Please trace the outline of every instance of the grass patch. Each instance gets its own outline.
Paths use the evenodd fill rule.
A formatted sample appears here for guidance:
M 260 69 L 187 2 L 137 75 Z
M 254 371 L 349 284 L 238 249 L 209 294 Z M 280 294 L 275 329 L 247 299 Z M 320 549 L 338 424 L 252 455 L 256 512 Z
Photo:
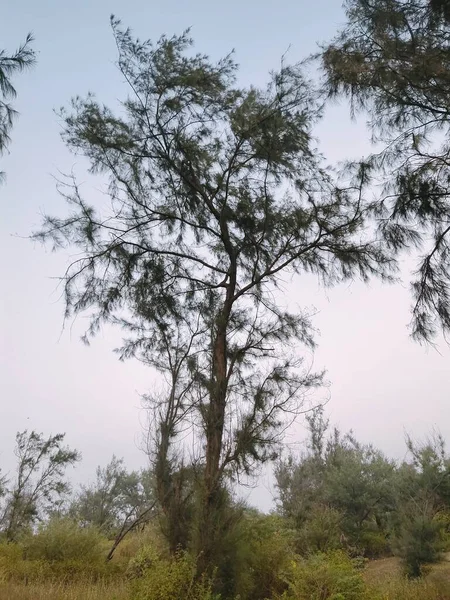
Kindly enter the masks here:
M 408 580 L 403 576 L 402 565 L 398 558 L 393 557 L 370 561 L 364 573 L 364 578 L 368 586 L 370 598 L 376 600 L 450 600 L 450 554 L 447 554 L 443 562 L 430 566 L 429 572 L 425 577 L 415 580 Z
M 65 585 L 60 583 L 47 583 L 27 585 L 11 582 L 4 584 L 0 584 L 0 598 L 3 600 L 129 600 L 129 594 L 128 584 L 124 582 L 117 582 L 113 584 L 99 582 L 95 584 L 87 582 L 73 582 L 69 585 Z
M 327 555 L 316 555 L 300 561 L 292 566 L 289 589 L 281 595 L 274 592 L 267 597 L 272 600 L 305 600 L 330 598 L 337 600 L 450 600 L 450 553 L 446 556 L 444 561 L 431 567 L 427 575 L 423 579 L 409 580 L 404 577 L 400 560 L 394 557 L 369 561 L 365 569 L 354 568 L 353 562 L 340 552 Z M 185 600 L 192 598 L 213 598 L 207 584 L 196 588 L 192 579 L 194 564 L 182 554 L 174 562 L 158 555 L 154 548 L 148 556 L 143 550 L 149 551 L 147 546 L 136 553 L 126 571 L 122 568 L 116 572 L 115 578 L 100 578 L 95 582 L 88 571 L 81 579 L 69 579 L 67 574 L 61 579 L 24 579 L 19 571 L 12 579 L 0 579 L 0 600 L 116 600 L 181 598 Z M 132 554 L 145 540 L 135 538 L 129 547 L 123 546 L 123 556 L 116 557 L 120 563 L 126 564 L 128 554 Z M 246 600 L 251 596 L 241 595 L 241 600 Z M 266 597 L 253 594 L 254 598 Z

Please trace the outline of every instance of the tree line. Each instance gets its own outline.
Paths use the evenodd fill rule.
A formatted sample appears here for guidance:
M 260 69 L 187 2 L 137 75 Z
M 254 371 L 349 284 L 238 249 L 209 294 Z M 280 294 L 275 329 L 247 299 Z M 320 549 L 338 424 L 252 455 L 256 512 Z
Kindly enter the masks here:
M 438 561 L 450 541 L 450 460 L 443 437 L 435 431 L 421 443 L 406 437 L 407 459 L 395 462 L 372 445 L 360 443 L 352 432 L 344 434 L 337 428 L 331 428 L 321 406 L 307 414 L 308 435 L 304 451 L 296 455 L 285 453 L 275 463 L 276 493 L 274 511 L 259 523 L 263 528 L 274 527 L 288 536 L 295 555 L 308 556 L 342 550 L 352 557 L 376 558 L 398 555 L 403 561 L 406 572 L 410 577 L 421 577 L 428 565 Z M 0 503 L 0 541 L 18 542 L 52 522 L 74 523 L 79 530 L 95 530 L 110 541 L 110 551 L 104 556 L 108 562 L 128 534 L 156 525 L 165 540 L 169 551 L 176 556 L 182 551 L 190 551 L 196 540 L 197 519 L 202 517 L 202 507 L 198 504 L 197 477 L 194 471 L 172 474 L 186 484 L 178 489 L 185 494 L 177 502 L 172 498 L 169 513 L 166 503 L 159 501 L 158 479 L 155 465 L 139 471 L 129 471 L 122 460 L 114 456 L 106 466 L 97 468 L 94 481 L 74 489 L 67 480 L 66 470 L 81 459 L 80 453 L 64 445 L 64 434 L 46 437 L 34 431 L 17 433 L 15 451 L 17 462 L 15 475 L 1 478 Z M 223 586 L 230 568 L 240 569 L 239 556 L 233 556 L 232 546 L 243 543 L 233 537 L 257 511 L 228 491 L 222 498 L 221 517 L 228 526 L 220 541 L 215 564 L 217 577 Z M 228 584 L 239 578 L 235 575 Z

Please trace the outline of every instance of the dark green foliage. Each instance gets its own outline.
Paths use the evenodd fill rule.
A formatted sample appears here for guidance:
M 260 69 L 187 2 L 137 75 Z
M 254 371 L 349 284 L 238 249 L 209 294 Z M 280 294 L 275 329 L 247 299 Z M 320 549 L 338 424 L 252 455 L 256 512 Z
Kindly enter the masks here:
M 119 53 L 118 66 L 129 88 L 117 114 L 91 96 L 74 99 L 71 112 L 63 111 L 65 141 L 70 149 L 89 158 L 92 172 L 104 174 L 109 181 L 109 207 L 103 200 L 96 206 L 87 205 L 74 181 L 61 190 L 72 210 L 67 218 L 47 217 L 36 238 L 77 249 L 81 256 L 68 268 L 64 280 L 67 316 L 85 311 L 93 316 L 86 339 L 95 334 L 103 321 L 120 324 L 131 334 L 121 350 L 121 357 L 136 356 L 169 375 L 168 396 L 173 399 L 159 416 L 157 430 L 173 446 L 184 427 L 198 424 L 201 473 L 202 512 L 196 537 L 201 561 L 208 562 L 220 531 L 215 527 L 225 477 L 253 473 L 258 465 L 273 458 L 285 416 L 297 414 L 304 401 L 304 391 L 321 383 L 321 375 L 304 372 L 297 349 L 302 344 L 313 345 L 311 324 L 306 314 L 292 314 L 279 308 L 273 294 L 287 274 L 314 273 L 328 284 L 355 277 L 388 276 L 393 265 L 381 248 L 364 235 L 366 206 L 353 190 L 336 188 L 312 144 L 311 130 L 320 113 L 314 94 L 299 65 L 284 65 L 272 75 L 266 89 L 240 88 L 235 86 L 236 66 L 230 55 L 216 64 L 203 55 L 191 55 L 188 33 L 154 42 L 137 40 L 113 18 L 112 26 Z M 179 467 L 163 447 L 164 474 Z
M 207 525 L 214 544 L 208 545 L 208 556 L 207 561 L 199 549 L 204 545 L 202 537 L 205 533 L 204 520 L 204 502 L 205 494 L 202 479 L 198 479 L 195 497 L 195 510 L 191 526 L 191 540 L 190 549 L 194 555 L 198 556 L 199 572 L 208 571 L 211 575 L 214 570 L 214 590 L 228 596 L 234 593 L 236 584 L 239 579 L 241 566 L 238 558 L 240 545 L 241 523 L 245 514 L 245 507 L 243 503 L 236 500 L 233 493 L 227 487 L 223 486 L 215 492 L 214 504 L 208 507 L 211 522 Z
M 148 412 L 147 441 L 147 450 L 154 474 L 156 496 L 160 510 L 160 525 L 172 552 L 189 547 L 192 537 L 192 525 L 195 508 L 195 494 L 198 490 L 196 469 L 194 465 L 185 466 L 182 457 L 182 453 L 176 444 L 177 437 L 190 411 L 183 400 L 194 382 L 188 380 L 184 368 L 186 354 L 179 356 L 179 348 L 169 349 L 167 356 L 168 372 L 171 383 L 168 394 L 161 397 L 154 395 L 145 395 L 145 406 Z
M 440 522 L 432 518 L 429 514 L 415 515 L 408 514 L 402 524 L 401 535 L 397 542 L 398 554 L 402 558 L 406 575 L 411 578 L 416 578 L 422 576 L 427 566 L 433 563 L 439 562 L 441 557 L 442 533 L 442 527 Z
M 10 140 L 9 134 L 13 123 L 14 116 L 18 115 L 10 103 L 16 96 L 16 90 L 13 85 L 11 79 L 15 74 L 33 66 L 35 62 L 35 53 L 31 48 L 33 37 L 29 33 L 26 39 L 13 55 L 9 55 L 6 50 L 0 50 L 0 155 L 6 150 Z M 0 172 L 0 178 L 5 174 Z
M 255 511 L 247 510 L 235 530 L 234 535 L 233 550 L 228 588 L 229 594 L 223 597 L 239 597 L 248 600 L 259 600 L 275 597 L 286 589 L 285 575 L 290 570 L 294 554 L 294 532 L 288 528 L 288 523 L 278 516 L 259 514 Z
M 352 544 L 364 554 L 371 554 L 371 549 L 364 546 L 364 542 L 369 542 L 372 533 L 378 533 L 385 536 L 387 531 L 387 520 L 390 513 L 393 509 L 395 498 L 393 488 L 393 483 L 395 476 L 395 466 L 393 462 L 388 460 L 382 453 L 371 446 L 364 446 L 360 444 L 350 435 L 341 440 L 338 438 L 331 443 L 326 458 L 328 466 L 326 478 L 327 496 L 328 503 L 344 515 L 341 524 L 343 532 L 350 538 Z
M 424 490 L 428 490 L 433 499 L 434 504 L 440 509 L 450 506 L 450 458 L 447 454 L 445 442 L 441 434 L 436 431 L 422 443 L 414 442 L 409 436 L 407 439 L 407 447 L 413 461 L 413 465 L 418 473 L 417 488 Z
M 417 247 L 423 251 L 412 284 L 413 298 L 413 336 L 430 341 L 439 327 L 445 332 L 450 331 L 450 281 L 449 260 L 450 172 L 449 168 L 450 134 L 450 47 L 448 42 L 450 27 L 448 2 L 423 0 L 350 0 L 346 3 L 348 23 L 341 34 L 327 47 L 322 56 L 329 95 L 344 94 L 351 99 L 353 111 L 364 110 L 368 112 L 374 140 L 383 144 L 384 149 L 363 162 L 369 183 L 375 180 L 369 176 L 379 176 L 384 184 L 384 193 L 375 207 L 381 234 L 394 252 Z
M 255 509 L 248 509 L 239 504 L 233 506 L 230 504 L 227 508 L 229 527 L 220 543 L 220 547 L 215 557 L 213 589 L 223 599 L 261 600 L 276 597 L 287 589 L 286 574 L 292 569 L 292 561 L 296 559 L 293 549 L 293 532 L 286 527 L 286 523 L 280 516 L 259 514 Z M 159 569 L 177 569 L 177 563 L 180 558 L 192 567 L 195 561 L 185 553 L 179 551 L 175 553 L 175 562 L 164 553 L 158 552 L 151 546 L 146 546 L 129 562 L 128 575 L 133 580 L 138 579 L 136 587 L 142 593 L 147 588 L 154 589 L 152 583 L 146 584 Z M 158 586 L 163 584 L 157 573 Z
M 441 435 L 435 433 L 422 444 L 416 443 L 409 438 L 407 440 L 408 449 L 412 457 L 412 463 L 402 465 L 398 472 L 397 497 L 396 509 L 393 521 L 396 534 L 395 547 L 396 553 L 402 558 L 406 574 L 411 577 L 419 577 L 428 565 L 439 561 L 443 547 L 445 520 L 440 517 L 448 511 L 450 504 L 450 461 L 447 455 L 444 441 Z
M 170 548 L 172 552 L 178 549 L 185 549 L 189 547 L 192 540 L 192 529 L 196 511 L 195 503 L 195 499 L 198 494 L 196 477 L 193 469 L 185 467 L 182 464 L 179 468 L 170 472 L 170 476 L 166 481 L 167 485 L 164 494 L 161 498 L 160 505 L 162 509 L 159 521 L 161 529 L 167 540 Z
M 56 511 L 70 490 L 70 486 L 64 479 L 64 474 L 68 466 L 73 465 L 82 458 L 78 452 L 63 445 L 65 434 L 58 434 L 45 438 L 42 433 L 25 431 L 17 434 L 15 452 L 18 461 L 16 477 L 8 487 L 4 500 L 0 522 L 4 533 L 8 541 L 16 538 L 20 532 L 27 529 L 44 516 Z

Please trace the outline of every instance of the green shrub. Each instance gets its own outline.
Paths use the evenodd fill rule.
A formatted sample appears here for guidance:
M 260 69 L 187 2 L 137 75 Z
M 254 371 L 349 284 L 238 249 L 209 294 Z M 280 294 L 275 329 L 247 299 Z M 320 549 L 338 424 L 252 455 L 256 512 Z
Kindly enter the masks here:
M 208 579 L 196 580 L 196 562 L 186 553 L 179 553 L 175 558 L 159 558 L 151 547 L 148 551 L 143 549 L 130 566 L 136 576 L 137 570 L 141 569 L 142 575 L 133 582 L 131 593 L 131 600 L 212 600 L 219 598 L 212 593 L 212 584 Z
M 450 552 L 450 511 L 445 510 L 438 513 L 435 517 L 435 522 L 440 524 L 442 539 L 442 552 Z
M 313 507 L 306 521 L 300 529 L 298 533 L 296 542 L 297 550 L 301 555 L 311 554 L 317 552 L 328 552 L 340 548 L 340 539 L 342 515 L 336 510 L 330 507 L 318 505 Z
M 238 522 L 233 525 L 222 539 L 220 546 L 221 552 L 213 565 L 214 569 L 214 589 L 224 598 L 234 598 L 238 597 L 244 600 L 258 600 L 282 593 L 286 588 L 286 575 L 295 556 L 294 551 L 294 538 L 295 532 L 287 528 L 285 519 L 275 515 L 264 515 L 255 510 L 246 509 Z
M 438 562 L 441 558 L 442 540 L 442 524 L 437 520 L 424 516 L 414 518 L 410 521 L 404 523 L 401 535 L 398 541 L 398 553 L 402 560 L 405 573 L 408 577 L 413 578 L 422 576 L 427 570 L 428 565 Z
M 168 551 L 168 546 L 166 541 L 160 530 L 158 522 L 151 522 L 145 525 L 144 530 L 136 530 L 127 535 L 119 545 L 114 553 L 113 562 L 116 563 L 128 565 L 130 560 L 136 556 L 142 549 L 152 547 L 161 555 Z
M 306 559 L 302 559 L 292 565 L 292 569 L 288 583 L 288 590 L 281 596 L 282 600 L 362 600 L 367 597 L 366 587 L 361 572 L 344 552 L 337 551 L 329 554 L 319 554 L 313 555 Z
M 11 580 L 14 573 L 19 573 L 21 565 L 23 561 L 23 552 L 22 547 L 17 544 L 3 542 L 0 545 L 0 582 L 4 583 Z
M 275 594 L 280 594 L 286 587 L 285 578 L 294 557 L 294 532 L 288 529 L 284 520 L 274 515 L 263 515 L 249 511 L 238 525 L 227 557 L 228 569 L 224 568 L 224 558 L 218 569 L 217 579 L 228 579 L 228 586 L 224 585 L 223 581 L 219 581 L 224 597 L 239 597 L 246 600 L 257 600 L 271 597 Z
M 87 563 L 96 564 L 105 561 L 104 539 L 97 530 L 91 527 L 81 528 L 73 521 L 61 519 L 55 519 L 46 524 L 34 535 L 29 537 L 23 542 L 24 556 L 29 560 L 42 560 L 50 562 L 73 561 L 81 560 Z
M 22 539 L 21 543 L 5 544 L 0 544 L 0 580 L 5 581 L 28 582 L 50 581 L 66 582 L 76 580 L 93 581 L 106 579 L 114 576 L 118 573 L 118 566 L 105 562 L 105 540 L 95 529 L 89 528 L 84 529 L 79 527 L 71 521 L 58 519 L 43 525 L 35 535 L 30 535 Z
M 360 536 L 360 545 L 362 549 L 362 553 L 365 557 L 373 559 L 392 555 L 389 539 L 383 531 L 367 529 L 362 532 Z
M 129 562 L 126 573 L 130 579 L 135 579 L 143 577 L 154 565 L 160 561 L 160 557 L 153 546 L 148 545 L 141 548 L 136 552 L 135 556 L 132 557 Z

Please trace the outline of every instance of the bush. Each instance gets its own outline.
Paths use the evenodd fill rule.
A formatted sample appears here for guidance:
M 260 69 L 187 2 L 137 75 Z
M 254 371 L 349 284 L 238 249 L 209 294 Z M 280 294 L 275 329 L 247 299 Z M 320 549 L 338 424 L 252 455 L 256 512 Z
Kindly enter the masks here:
M 383 531 L 367 529 L 363 531 L 360 536 L 360 545 L 362 549 L 362 554 L 368 558 L 373 559 L 392 555 L 392 553 L 388 536 Z
M 3 542 L 0 545 L 0 582 L 4 583 L 11 580 L 14 574 L 23 576 L 21 567 L 23 562 L 23 552 L 22 547 L 17 544 Z
M 123 540 L 119 545 L 116 550 L 113 557 L 113 562 L 127 566 L 132 558 L 136 557 L 139 552 L 144 548 L 152 547 L 161 555 L 168 551 L 167 543 L 157 523 L 155 522 L 146 523 L 145 529 L 131 532 Z
M 344 552 L 338 551 L 328 554 L 317 554 L 293 564 L 288 583 L 288 590 L 281 596 L 282 600 L 362 600 L 367 597 L 366 588 L 361 572 Z
M 440 524 L 442 539 L 442 552 L 450 552 L 450 511 L 446 510 L 438 513 L 435 517 L 435 522 Z
M 308 518 L 298 533 L 296 546 L 299 553 L 303 555 L 318 552 L 328 552 L 339 549 L 340 543 L 340 539 L 342 515 L 336 510 L 327 506 L 318 505 L 313 507 Z
M 286 524 L 281 518 L 274 515 L 267 516 L 248 511 L 236 529 L 234 539 L 230 540 L 230 547 L 227 557 L 223 557 L 218 569 L 218 577 L 221 591 L 225 597 L 239 597 L 246 600 L 257 600 L 270 597 L 286 589 L 285 578 L 294 557 L 293 544 L 294 532 L 286 528 Z M 229 568 L 225 568 L 225 558 Z M 226 578 L 228 585 L 222 583 Z
M 56 519 L 41 527 L 38 532 L 25 538 L 19 543 L 0 545 L 0 579 L 4 581 L 31 582 L 45 581 L 49 580 L 63 582 L 76 580 L 93 581 L 114 576 L 118 571 L 117 566 L 105 563 L 105 539 L 94 529 L 90 528 L 82 529 L 69 520 Z
M 174 558 L 161 558 L 156 555 L 154 549 L 143 549 L 130 565 L 130 569 L 136 577 L 140 570 L 141 576 L 133 582 L 131 596 L 132 600 L 212 600 L 219 598 L 212 593 L 212 582 L 205 578 L 196 581 L 196 563 L 186 552 L 180 553 Z
M 160 561 L 160 557 L 153 546 L 148 545 L 141 548 L 136 552 L 135 556 L 132 557 L 129 562 L 126 573 L 129 579 L 135 579 L 143 577 L 154 565 Z
M 442 537 L 442 524 L 437 520 L 425 516 L 423 517 L 416 517 L 403 525 L 402 532 L 398 544 L 398 553 L 402 560 L 405 573 L 409 578 L 421 577 L 427 570 L 427 566 L 437 562 L 441 559 Z
M 36 534 L 24 540 L 23 545 L 25 558 L 29 560 L 42 560 L 50 562 L 81 560 L 89 564 L 104 562 L 105 558 L 105 540 L 93 527 L 81 528 L 73 521 L 62 519 L 55 519 L 40 528 Z

